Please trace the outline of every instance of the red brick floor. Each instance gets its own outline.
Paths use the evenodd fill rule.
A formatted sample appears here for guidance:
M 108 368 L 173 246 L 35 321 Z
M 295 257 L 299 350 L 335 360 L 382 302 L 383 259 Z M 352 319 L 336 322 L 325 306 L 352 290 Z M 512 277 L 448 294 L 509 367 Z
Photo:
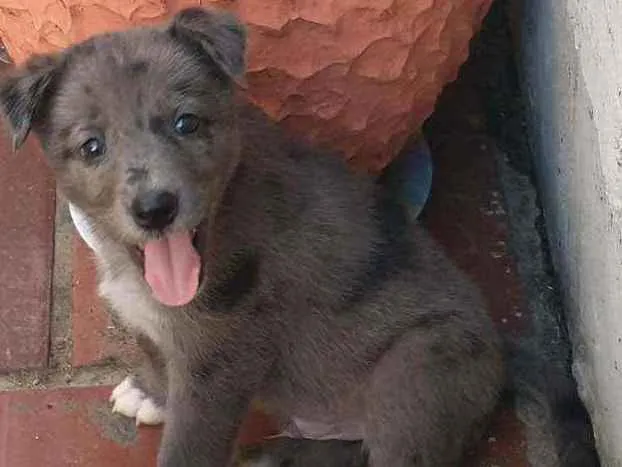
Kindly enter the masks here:
M 112 415 L 107 403 L 110 387 L 77 388 L 43 391 L 22 391 L 10 392 L 0 395 L 0 467 L 39 466 L 56 467 L 117 466 L 121 467 L 154 466 L 160 432 L 156 429 L 136 429 L 131 421 Z

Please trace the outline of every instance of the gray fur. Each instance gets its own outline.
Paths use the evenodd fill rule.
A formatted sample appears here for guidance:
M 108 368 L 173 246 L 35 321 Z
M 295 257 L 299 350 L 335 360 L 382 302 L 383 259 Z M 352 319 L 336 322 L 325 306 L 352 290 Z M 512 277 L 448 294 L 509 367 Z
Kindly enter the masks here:
M 95 231 L 106 253 L 99 255 L 100 292 L 128 328 L 140 336 L 150 356 L 142 386 L 167 408 L 167 419 L 158 461 L 159 467 L 224 467 L 230 463 L 238 427 L 255 396 L 283 421 L 292 417 L 357 427 L 371 467 L 457 466 L 468 443 L 495 406 L 504 379 L 498 339 L 479 293 L 420 226 L 402 230 L 387 217 L 397 209 L 384 199 L 381 188 L 369 177 L 352 174 L 338 157 L 321 153 L 286 137 L 266 116 L 239 97 L 236 88 L 243 69 L 244 31 L 231 17 L 202 9 L 181 12 L 169 25 L 98 36 L 57 55 L 34 59 L 0 86 L 0 102 L 20 144 L 31 128 L 41 140 L 62 192 L 95 222 Z M 154 300 L 145 282 L 137 251 L 152 235 L 138 228 L 128 209 L 135 197 L 154 187 L 180 193 L 179 214 L 171 228 L 197 228 L 197 242 L 204 264 L 199 296 L 187 306 L 169 309 Z M 363 458 L 355 443 L 296 441 L 285 450 L 283 440 L 267 444 L 265 454 L 294 465 L 350 465 L 342 458 Z M 187 138 L 171 134 L 171 123 L 178 112 L 190 111 L 203 118 L 198 133 Z M 105 140 L 106 152 L 99 158 L 87 160 L 78 148 L 93 135 Z M 303 453 L 316 443 L 314 462 L 291 452 Z

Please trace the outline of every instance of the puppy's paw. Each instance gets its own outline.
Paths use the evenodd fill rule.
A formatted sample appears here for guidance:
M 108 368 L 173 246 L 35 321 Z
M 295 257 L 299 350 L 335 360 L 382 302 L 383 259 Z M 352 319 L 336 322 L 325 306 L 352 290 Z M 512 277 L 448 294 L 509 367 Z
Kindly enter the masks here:
M 130 418 L 136 418 L 136 425 L 157 425 L 164 422 L 164 408 L 159 406 L 142 390 L 136 385 L 133 377 L 128 376 L 117 386 L 113 390 L 110 397 L 110 401 L 113 405 L 112 411 L 123 415 Z

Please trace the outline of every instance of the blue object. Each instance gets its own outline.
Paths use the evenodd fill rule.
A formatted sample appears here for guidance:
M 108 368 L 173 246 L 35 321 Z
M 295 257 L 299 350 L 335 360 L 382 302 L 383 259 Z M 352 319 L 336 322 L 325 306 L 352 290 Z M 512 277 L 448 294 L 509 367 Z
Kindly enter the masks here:
M 410 216 L 413 220 L 420 215 L 430 195 L 433 175 L 433 167 L 430 149 L 424 138 L 422 136 L 407 146 L 393 162 L 387 167 L 385 175 L 387 185 L 399 202 L 405 205 Z

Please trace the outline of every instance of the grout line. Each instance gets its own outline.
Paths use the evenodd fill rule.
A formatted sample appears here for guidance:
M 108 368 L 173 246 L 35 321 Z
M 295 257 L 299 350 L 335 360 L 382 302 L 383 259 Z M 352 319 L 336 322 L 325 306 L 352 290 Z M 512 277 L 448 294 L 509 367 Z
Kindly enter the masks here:
M 100 364 L 73 369 L 41 370 L 26 370 L 0 375 L 0 391 L 33 390 L 44 390 L 62 388 L 115 385 L 119 383 L 128 373 L 128 369 L 114 360 Z
M 72 263 L 73 253 L 72 249 L 73 225 L 64 199 L 57 193 L 55 224 L 53 269 L 52 288 L 52 301 L 50 321 L 50 353 L 48 365 L 52 369 L 69 369 L 73 343 L 71 330 L 72 326 L 71 318 L 72 296 Z

